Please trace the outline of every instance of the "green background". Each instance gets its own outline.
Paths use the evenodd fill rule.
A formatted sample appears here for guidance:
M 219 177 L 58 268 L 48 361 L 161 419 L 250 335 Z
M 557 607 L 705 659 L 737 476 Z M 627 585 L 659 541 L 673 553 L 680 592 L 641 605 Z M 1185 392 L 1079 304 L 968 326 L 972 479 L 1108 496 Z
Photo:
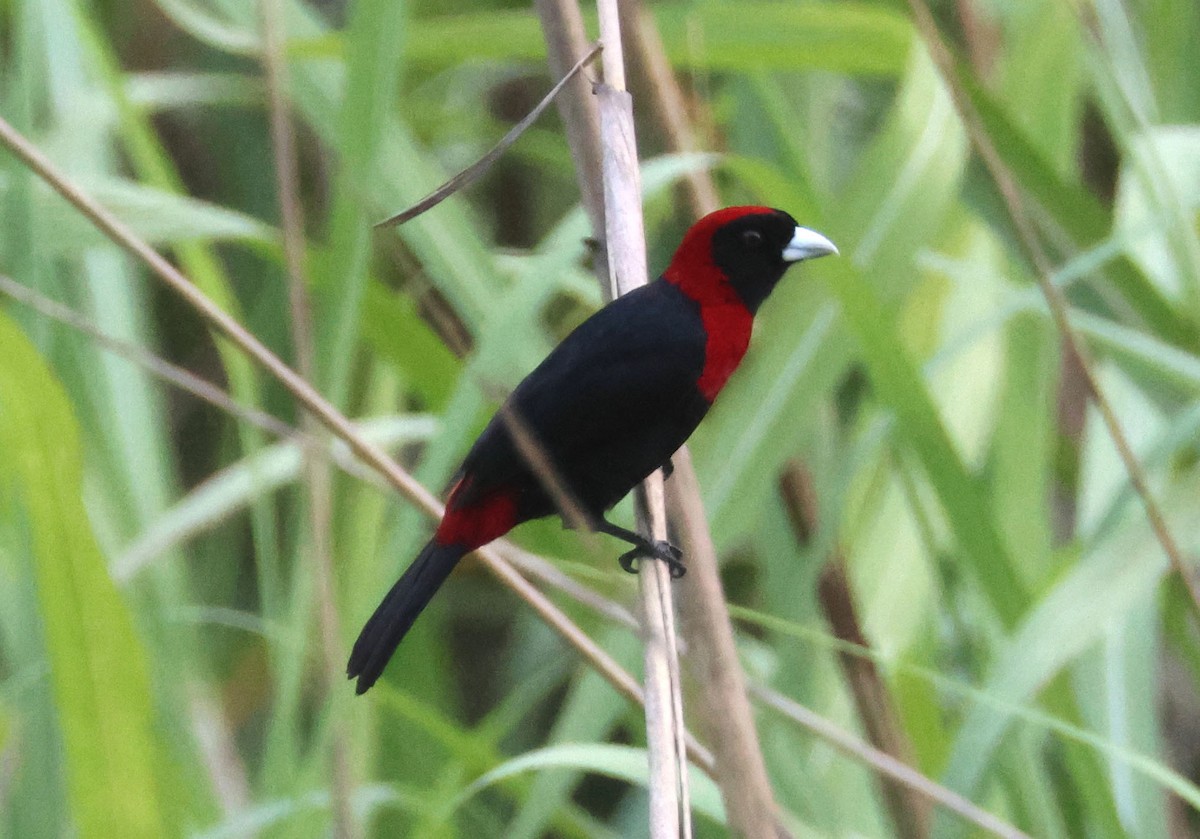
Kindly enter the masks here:
M 793 270 L 761 313 L 750 354 L 692 444 L 749 675 L 855 732 L 863 731 L 816 593 L 821 568 L 840 548 L 866 633 L 918 770 L 1037 837 L 1180 837 L 1196 826 L 1200 649 L 1195 611 L 1167 565 L 1104 427 L 1069 366 L 1008 215 L 902 3 L 708 2 L 651 3 L 688 100 L 699 155 L 668 155 L 638 69 L 631 67 L 653 271 L 661 268 L 690 220 L 676 184 L 684 174 L 710 167 L 724 202 L 777 205 L 835 240 L 843 256 Z M 378 688 L 362 699 L 327 681 L 298 447 L 176 391 L 87 338 L 14 302 L 0 303 L 0 833 L 12 836 L 327 836 L 343 799 L 362 835 L 633 837 L 646 834 L 642 717 L 476 563 L 466 563 L 418 623 Z M 487 150 L 552 84 L 536 15 L 520 3 L 359 1 L 287 5 L 288 94 L 297 121 L 319 388 L 350 416 L 363 419 L 429 489 L 440 492 L 495 401 L 599 301 L 562 123 L 550 111 L 483 180 L 397 231 L 373 233 L 370 224 L 410 204 Z M 932 7 L 988 136 L 1018 184 L 1097 371 L 1185 555 L 1198 548 L 1200 347 L 1200 8 L 1190 0 L 960 2 Z M 0 0 L 0 114 L 284 358 L 293 358 L 256 5 L 242 0 Z M 220 383 L 240 401 L 298 423 L 294 403 L 6 152 L 0 152 L 0 272 L 80 311 L 98 328 Z M 803 836 L 893 835 L 874 772 L 765 708 L 758 716 L 769 771 L 787 823 Z M 338 655 L 430 531 L 428 521 L 394 496 L 339 471 L 332 488 L 332 569 Z M 521 527 L 514 539 L 606 595 L 628 604 L 634 591 L 607 539 L 596 552 L 551 520 Z M 821 509 L 818 531 L 800 545 L 780 499 L 779 474 L 792 461 L 807 465 Z M 610 652 L 638 673 L 639 647 L 631 632 L 565 599 L 556 598 Z M 714 790 L 696 788 L 699 835 L 722 836 Z M 970 832 L 942 814 L 938 836 Z

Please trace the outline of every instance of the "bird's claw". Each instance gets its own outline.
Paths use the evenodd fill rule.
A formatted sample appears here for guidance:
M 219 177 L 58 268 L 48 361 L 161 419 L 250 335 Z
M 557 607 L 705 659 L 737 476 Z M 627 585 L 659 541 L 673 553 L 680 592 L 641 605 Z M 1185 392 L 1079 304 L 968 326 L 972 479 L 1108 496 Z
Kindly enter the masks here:
M 681 561 L 682 553 L 679 548 L 667 541 L 660 540 L 643 546 L 638 546 L 620 556 L 618 561 L 624 571 L 631 573 L 638 574 L 638 560 L 645 557 L 659 560 L 667 564 L 671 579 L 680 579 L 686 572 L 686 568 Z

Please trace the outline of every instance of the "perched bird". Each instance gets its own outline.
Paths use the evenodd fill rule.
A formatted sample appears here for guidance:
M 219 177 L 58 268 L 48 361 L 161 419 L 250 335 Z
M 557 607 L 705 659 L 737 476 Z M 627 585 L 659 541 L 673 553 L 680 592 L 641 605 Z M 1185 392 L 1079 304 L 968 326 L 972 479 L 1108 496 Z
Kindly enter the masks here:
M 764 206 L 730 207 L 705 216 L 687 231 L 667 270 L 656 281 L 616 299 L 583 322 L 520 383 L 466 455 L 436 533 L 376 608 L 354 645 L 347 671 L 360 695 L 376 682 L 404 635 L 461 558 L 526 521 L 556 513 L 556 504 L 514 439 L 509 420 L 525 431 L 593 530 L 620 538 L 635 547 L 620 558 L 628 571 L 637 557 L 652 557 L 669 563 L 674 577 L 683 573 L 678 550 L 666 542 L 654 542 L 605 520 L 604 514 L 653 471 L 665 465 L 698 425 L 747 350 L 755 313 L 792 263 L 838 252 L 827 237 L 798 225 L 789 214 Z

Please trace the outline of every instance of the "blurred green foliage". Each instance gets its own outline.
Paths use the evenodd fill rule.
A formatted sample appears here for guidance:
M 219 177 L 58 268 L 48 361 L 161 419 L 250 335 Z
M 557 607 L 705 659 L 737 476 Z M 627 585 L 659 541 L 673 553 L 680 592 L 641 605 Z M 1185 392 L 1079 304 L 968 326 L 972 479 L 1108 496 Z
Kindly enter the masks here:
M 864 625 L 920 770 L 1037 837 L 1171 837 L 1196 828 L 1200 649 L 1195 613 L 1168 569 L 1114 450 L 1068 365 L 1000 200 L 900 3 L 672 2 L 652 4 L 711 159 L 666 155 L 645 95 L 636 96 L 653 266 L 662 266 L 688 221 L 673 186 L 685 171 L 711 164 L 725 202 L 778 205 L 835 239 L 843 256 L 794 271 L 763 310 L 751 355 L 692 443 L 708 511 L 740 617 L 750 675 L 853 730 L 862 729 L 816 594 L 820 569 L 840 544 Z M 417 624 L 380 686 L 363 700 L 325 690 L 298 449 L 165 386 L 87 339 L 14 303 L 0 308 L 0 835 L 27 837 L 328 835 L 338 786 L 329 753 L 342 743 L 357 823 L 366 835 L 565 837 L 645 835 L 641 717 L 508 594 L 468 562 Z M 513 386 L 566 330 L 599 304 L 562 125 L 548 114 L 484 180 L 397 231 L 373 234 L 371 223 L 408 205 L 487 149 L 550 85 L 537 18 L 523 3 L 361 1 L 288 4 L 288 92 L 298 121 L 320 388 L 438 492 L 494 406 L 495 389 Z M 1019 184 L 1112 400 L 1186 554 L 1198 548 L 1200 389 L 1200 62 L 1200 9 L 1191 0 L 962 2 L 934 5 L 985 128 Z M 281 355 L 292 357 L 255 3 L 238 0 L 10 0 L 0 4 L 0 113 Z M 5 152 L 0 154 L 0 271 L 82 312 L 99 328 L 222 383 L 239 401 L 296 421 L 293 403 Z M 758 719 L 776 794 L 798 836 L 889 835 L 893 829 L 872 772 L 767 710 Z M 341 473 L 334 483 L 333 559 L 342 651 L 430 527 L 401 500 Z M 605 593 L 628 601 L 633 584 L 551 521 L 524 526 L 514 538 Z M 821 507 L 817 533 L 799 545 L 778 492 L 780 471 L 798 459 L 808 466 Z M 578 605 L 563 604 L 587 631 L 636 673 L 637 639 Z M 722 836 L 719 799 L 702 783 L 696 801 L 700 836 Z M 962 835 L 966 827 L 942 814 L 937 835 Z

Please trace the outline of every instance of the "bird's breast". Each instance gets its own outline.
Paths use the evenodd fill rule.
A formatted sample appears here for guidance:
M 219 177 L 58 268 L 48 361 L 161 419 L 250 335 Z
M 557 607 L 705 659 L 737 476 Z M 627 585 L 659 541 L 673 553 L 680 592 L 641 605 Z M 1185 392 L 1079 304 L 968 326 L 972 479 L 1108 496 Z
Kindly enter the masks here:
M 753 316 L 744 306 L 737 303 L 713 304 L 702 306 L 700 313 L 706 335 L 704 367 L 697 385 L 700 392 L 709 403 L 713 401 L 743 358 L 748 346 L 752 330 Z

